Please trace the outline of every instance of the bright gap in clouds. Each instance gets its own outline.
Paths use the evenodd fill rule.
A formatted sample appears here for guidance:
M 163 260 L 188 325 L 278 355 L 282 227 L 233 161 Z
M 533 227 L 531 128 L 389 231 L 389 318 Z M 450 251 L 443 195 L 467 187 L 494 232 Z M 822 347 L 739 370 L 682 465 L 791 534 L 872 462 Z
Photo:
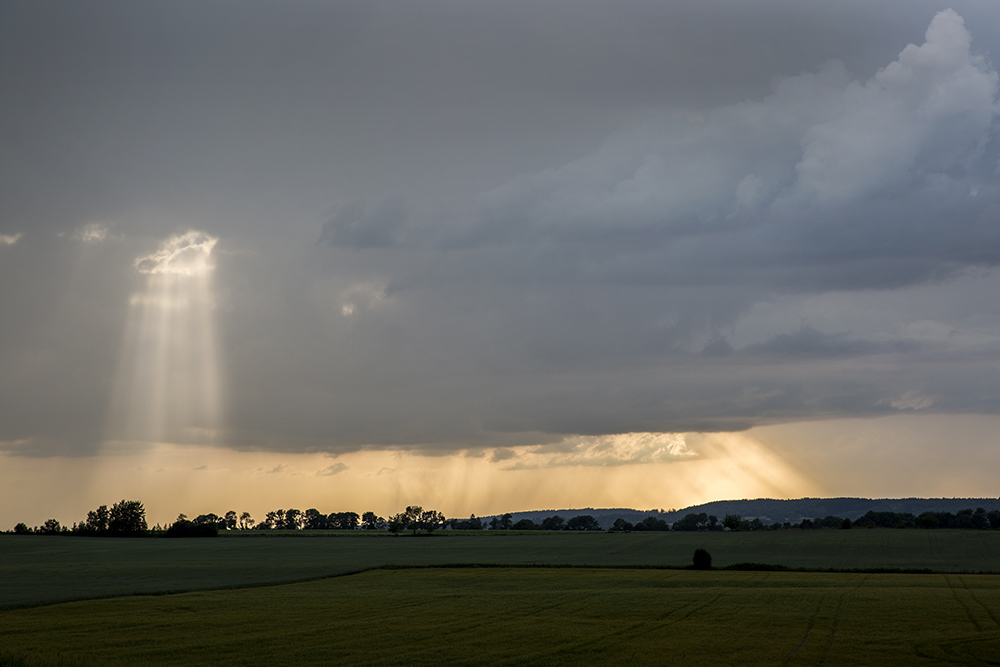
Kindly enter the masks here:
M 523 447 L 497 457 L 486 451 L 467 451 L 441 457 L 407 451 L 356 451 L 333 458 L 326 454 L 235 451 L 221 447 L 156 443 L 140 451 L 130 446 L 106 446 L 107 457 L 85 461 L 89 475 L 80 475 L 81 461 L 70 458 L 34 459 L 14 456 L 0 459 L 0 486 L 14 490 L 13 502 L 0 506 L 0 525 L 24 521 L 34 526 L 53 516 L 67 525 L 82 518 L 87 510 L 121 497 L 142 499 L 152 523 L 169 523 L 181 512 L 194 516 L 208 512 L 247 511 L 257 520 L 270 510 L 316 508 L 325 513 L 337 511 L 374 512 L 386 517 L 413 503 L 436 509 L 453 518 L 526 510 L 596 507 L 675 508 L 722 498 L 763 497 L 794 497 L 815 494 L 822 488 L 749 434 L 737 434 L 625 434 L 611 438 L 585 438 L 565 442 L 590 464 L 567 464 L 568 451 L 553 453 L 550 446 Z M 631 465 L 620 465 L 618 460 L 629 451 L 641 454 Z M 663 446 L 676 450 L 670 463 L 657 451 Z M 63 490 L 56 499 L 47 491 L 55 486 Z M 530 464 L 519 467 L 510 464 L 517 461 Z
M 684 442 L 686 456 L 675 461 L 626 465 L 566 465 L 558 458 L 541 462 L 545 445 L 513 449 L 514 456 L 494 461 L 487 451 L 437 457 L 402 451 L 358 451 L 332 458 L 319 453 L 239 452 L 217 447 L 156 444 L 142 451 L 123 445 L 107 457 L 86 459 L 71 457 L 33 458 L 0 453 L 0 486 L 8 495 L 0 506 L 0 527 L 22 521 L 35 526 L 52 517 L 68 525 L 83 518 L 87 510 L 123 497 L 143 500 L 152 523 L 172 521 L 180 511 L 192 516 L 206 512 L 248 511 L 257 519 L 274 508 L 316 508 L 323 512 L 372 510 L 384 516 L 413 503 L 437 509 L 452 517 L 529 510 L 594 507 L 675 508 L 721 499 L 854 496 L 869 497 L 995 497 L 995 471 L 1000 464 L 1000 418 L 993 416 L 952 416 L 908 414 L 882 418 L 774 425 L 731 434 L 674 434 L 669 437 L 640 437 L 638 441 Z M 542 466 L 513 468 L 511 462 L 527 455 Z M 585 438 L 583 451 L 593 453 L 605 440 Z
M 212 252 L 218 239 L 203 232 L 193 230 L 166 239 L 155 252 L 135 259 L 134 267 L 147 276 L 146 291 L 132 295 L 123 346 L 108 421 L 108 440 L 141 443 L 168 442 L 211 443 L 221 425 L 221 386 L 212 311 Z

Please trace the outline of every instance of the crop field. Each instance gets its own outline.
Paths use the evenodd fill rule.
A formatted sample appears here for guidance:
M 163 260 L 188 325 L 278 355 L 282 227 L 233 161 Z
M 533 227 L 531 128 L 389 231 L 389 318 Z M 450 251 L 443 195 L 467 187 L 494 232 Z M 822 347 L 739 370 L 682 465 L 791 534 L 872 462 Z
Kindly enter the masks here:
M 436 568 L 375 570 L 347 576 L 273 586 L 72 602 L 0 611 L 1 665 L 441 665 L 881 665 L 995 664 L 1000 651 L 1000 575 L 935 575 L 554 568 Z
M 284 537 L 258 533 L 254 536 L 207 539 L 125 539 L 0 535 L 0 608 L 13 605 L 138 593 L 175 592 L 285 582 L 350 573 L 387 565 L 418 566 L 460 564 L 521 565 L 566 565 L 607 567 L 678 566 L 689 565 L 694 548 L 708 548 L 717 566 L 746 562 L 779 564 L 795 568 L 836 569 L 892 568 L 927 569 L 942 572 L 1000 572 L 1000 531 L 902 530 L 831 530 L 730 533 L 589 533 L 436 535 L 428 537 L 373 535 L 358 531 L 352 534 Z

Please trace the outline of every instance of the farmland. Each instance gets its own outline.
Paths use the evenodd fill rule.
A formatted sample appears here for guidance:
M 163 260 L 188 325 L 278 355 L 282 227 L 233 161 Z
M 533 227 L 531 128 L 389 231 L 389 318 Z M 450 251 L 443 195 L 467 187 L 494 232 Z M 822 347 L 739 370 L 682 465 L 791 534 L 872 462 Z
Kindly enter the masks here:
M 1000 577 L 992 575 L 928 575 L 549 568 L 444 568 L 432 569 L 375 570 L 355 575 L 267 587 L 82 601 L 1 612 L 4 648 L 14 664 L 296 665 L 300 664 L 411 665 L 823 664 L 883 665 L 990 664 L 1000 650 Z
M 969 574 L 978 571 L 1000 571 L 1000 534 L 991 531 L 835 530 L 740 533 L 439 534 L 432 537 L 391 536 L 360 533 L 174 540 L 0 536 L 0 665 L 211 664 L 507 665 L 634 664 L 989 664 L 1000 651 L 1000 574 Z M 694 547 L 708 548 L 717 567 L 751 561 L 814 569 L 929 568 L 937 574 L 798 571 L 696 571 L 661 568 L 688 564 Z
M 213 539 L 120 539 L 0 535 L 0 606 L 101 596 L 182 591 L 283 582 L 343 574 L 386 565 L 440 565 L 455 564 L 600 566 L 604 567 L 681 566 L 689 564 L 694 548 L 708 548 L 717 567 L 742 562 L 775 563 L 795 568 L 827 569 L 897 568 L 957 572 L 1000 571 L 1000 531 L 834 530 L 736 533 L 555 533 L 450 535 L 442 532 L 431 537 L 372 535 L 359 530 L 346 535 L 317 535 L 232 537 Z

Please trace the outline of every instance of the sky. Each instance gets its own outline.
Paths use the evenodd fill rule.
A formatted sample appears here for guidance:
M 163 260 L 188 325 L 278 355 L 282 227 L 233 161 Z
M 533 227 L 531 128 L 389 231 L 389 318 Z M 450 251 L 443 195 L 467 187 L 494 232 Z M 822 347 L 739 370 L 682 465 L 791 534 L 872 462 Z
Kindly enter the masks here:
M 129 497 L 144 501 L 151 521 L 232 509 L 259 515 L 278 507 L 391 514 L 416 503 L 454 516 L 564 507 L 676 508 L 724 498 L 831 496 L 998 497 L 1000 454 L 1000 149 L 996 55 L 1000 50 L 1000 6 L 992 0 L 728 0 L 336 1 L 0 2 L 0 524 L 80 521 L 88 509 Z

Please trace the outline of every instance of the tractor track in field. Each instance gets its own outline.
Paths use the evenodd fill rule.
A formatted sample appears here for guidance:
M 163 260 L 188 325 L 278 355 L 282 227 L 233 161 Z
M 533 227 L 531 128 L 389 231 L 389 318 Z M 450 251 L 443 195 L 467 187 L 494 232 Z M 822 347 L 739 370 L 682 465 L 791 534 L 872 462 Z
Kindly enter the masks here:
M 859 574 L 851 580 L 856 582 L 852 588 L 845 589 L 836 595 L 835 608 L 832 618 L 832 622 L 822 656 L 817 664 L 821 665 L 825 664 L 830 656 L 837 630 L 839 626 L 844 599 L 852 592 L 860 587 L 871 576 L 868 574 Z M 799 643 L 787 657 L 783 663 L 783 667 L 787 667 L 806 644 L 811 634 L 816 627 L 820 614 L 835 593 L 826 593 L 818 602 Z
M 831 654 L 833 646 L 839 626 L 842 614 L 843 603 L 846 597 L 857 590 L 872 576 L 868 574 L 858 575 L 858 581 L 853 587 L 845 589 L 841 594 L 837 596 L 837 601 L 831 629 L 822 657 L 818 664 L 822 666 L 826 663 Z
M 956 584 L 956 577 L 946 575 L 945 579 L 951 590 L 952 596 L 957 603 L 964 609 L 969 620 L 975 627 L 976 630 L 981 632 L 983 629 L 978 619 L 975 617 L 969 604 L 960 597 L 958 590 L 960 581 Z M 969 592 L 963 584 L 962 589 Z
M 791 661 L 799 652 L 805 644 L 816 623 L 821 610 L 824 606 L 830 594 L 824 594 L 816 604 L 814 611 L 809 620 L 806 628 L 799 643 L 782 663 L 783 667 L 787 667 Z
M 959 578 L 969 595 L 984 611 L 991 620 L 998 630 L 1000 630 L 1000 622 L 993 610 L 982 601 L 970 587 L 965 583 L 964 578 Z

